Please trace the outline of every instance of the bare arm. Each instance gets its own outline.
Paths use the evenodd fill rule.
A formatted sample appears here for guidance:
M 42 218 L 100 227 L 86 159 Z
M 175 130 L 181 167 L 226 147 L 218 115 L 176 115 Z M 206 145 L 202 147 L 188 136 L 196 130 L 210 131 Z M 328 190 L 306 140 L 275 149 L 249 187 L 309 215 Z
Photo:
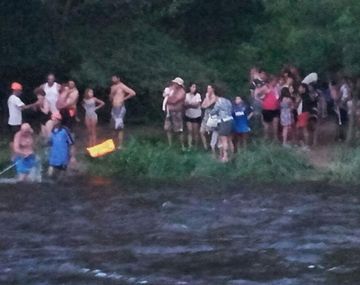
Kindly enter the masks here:
M 136 96 L 136 92 L 135 91 L 124 84 L 122 84 L 122 88 L 126 95 L 125 94 L 124 101 L 129 99 L 135 96 Z
M 97 103 L 98 104 L 96 108 L 94 109 L 97 110 L 103 107 L 104 105 L 105 107 L 105 102 L 99 99 L 94 97 L 95 101 L 95 103 Z
M 216 98 L 213 96 L 214 97 L 209 98 L 211 97 L 206 97 L 201 105 L 202 108 L 205 109 L 209 107 L 216 102 Z
M 35 101 L 37 102 L 31 104 L 20 106 L 22 107 L 18 107 L 22 110 L 25 110 L 33 108 L 38 106 L 39 105 L 39 101 Z
M 168 104 L 172 104 L 174 105 L 181 101 L 183 101 L 185 98 L 185 92 L 186 91 L 182 90 L 178 92 L 177 92 L 173 95 L 168 97 Z

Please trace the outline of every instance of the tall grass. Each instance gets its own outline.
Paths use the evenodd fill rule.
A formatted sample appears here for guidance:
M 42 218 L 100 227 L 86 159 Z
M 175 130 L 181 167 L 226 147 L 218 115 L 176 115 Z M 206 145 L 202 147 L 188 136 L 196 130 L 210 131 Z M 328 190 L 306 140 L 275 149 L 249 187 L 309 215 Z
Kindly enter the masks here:
M 112 177 L 116 176 L 137 179 L 147 179 L 180 181 L 205 178 L 214 181 L 232 181 L 238 179 L 242 179 L 253 182 L 269 182 L 273 181 L 284 182 L 296 181 L 306 176 L 310 168 L 306 161 L 293 152 L 285 149 L 280 146 L 261 142 L 252 144 L 247 150 L 243 150 L 238 153 L 234 160 L 226 164 L 221 163 L 212 158 L 211 154 L 200 151 L 181 152 L 177 147 L 170 148 L 164 142 L 151 140 L 145 140 L 137 138 L 130 141 L 127 145 L 125 150 L 111 154 L 106 157 L 94 160 L 89 160 L 89 171 L 93 174 Z
M 345 147 L 347 148 L 339 148 L 334 151 L 332 160 L 329 166 L 328 172 L 329 180 L 333 182 L 337 182 L 354 184 L 359 185 L 360 161 L 360 147 L 352 148 Z

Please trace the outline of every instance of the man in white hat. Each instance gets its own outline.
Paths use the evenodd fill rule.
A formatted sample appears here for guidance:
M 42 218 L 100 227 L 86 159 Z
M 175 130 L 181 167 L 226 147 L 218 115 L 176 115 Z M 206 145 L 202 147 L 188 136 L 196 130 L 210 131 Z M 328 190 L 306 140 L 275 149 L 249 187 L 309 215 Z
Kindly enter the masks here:
M 177 76 L 172 82 L 170 89 L 169 95 L 166 102 L 167 113 L 164 126 L 164 130 L 166 131 L 169 145 L 172 146 L 172 134 L 174 133 L 179 135 L 180 142 L 183 149 L 185 149 L 183 133 L 183 121 L 184 105 L 186 94 L 184 84 L 184 80 Z

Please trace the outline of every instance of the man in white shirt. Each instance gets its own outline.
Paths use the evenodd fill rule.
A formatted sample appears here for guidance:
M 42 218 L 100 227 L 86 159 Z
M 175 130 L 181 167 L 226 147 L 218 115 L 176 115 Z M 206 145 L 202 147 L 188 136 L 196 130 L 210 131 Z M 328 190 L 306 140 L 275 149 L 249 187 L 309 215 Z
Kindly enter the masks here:
M 21 84 L 17 82 L 12 82 L 11 87 L 12 93 L 8 99 L 8 103 L 9 115 L 8 124 L 10 128 L 11 134 L 14 135 L 19 131 L 22 123 L 22 111 L 26 109 L 32 108 L 38 104 L 38 102 L 29 105 L 25 105 L 20 98 L 19 98 L 21 94 L 23 89 Z
M 56 113 L 60 110 L 56 107 L 57 100 L 58 102 L 61 87 L 62 86 L 55 81 L 55 76 L 53 73 L 49 73 L 47 77 L 47 82 L 41 85 L 40 88 L 44 90 L 45 94 L 46 94 L 45 97 L 48 101 L 50 106 L 50 109 L 51 113 Z

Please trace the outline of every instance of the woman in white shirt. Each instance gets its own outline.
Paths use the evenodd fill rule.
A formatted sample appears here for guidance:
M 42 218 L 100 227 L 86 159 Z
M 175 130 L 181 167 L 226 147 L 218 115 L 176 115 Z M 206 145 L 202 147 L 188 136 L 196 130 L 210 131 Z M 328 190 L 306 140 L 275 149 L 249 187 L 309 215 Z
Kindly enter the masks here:
M 190 92 L 186 94 L 185 105 L 185 120 L 187 128 L 188 134 L 188 146 L 190 150 L 194 142 L 196 146 L 198 145 L 200 133 L 199 133 L 201 121 L 202 112 L 201 107 L 201 95 L 197 91 L 197 87 L 194 83 L 190 85 Z

